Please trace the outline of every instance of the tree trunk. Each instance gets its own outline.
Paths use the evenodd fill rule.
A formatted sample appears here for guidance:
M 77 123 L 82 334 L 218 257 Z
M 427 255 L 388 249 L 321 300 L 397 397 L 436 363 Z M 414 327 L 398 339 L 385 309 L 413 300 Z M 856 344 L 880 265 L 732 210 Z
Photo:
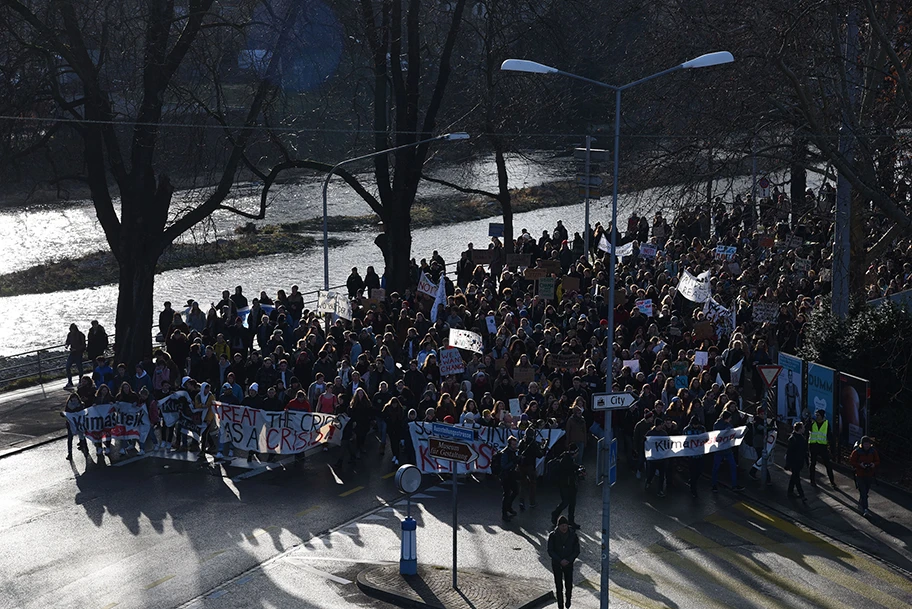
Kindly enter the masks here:
M 497 168 L 498 182 L 498 200 L 502 209 L 504 232 L 503 236 L 504 240 L 504 245 L 506 253 L 513 253 L 513 215 L 511 194 L 509 190 L 507 169 L 506 167 L 503 144 L 499 137 L 494 137 L 495 163 Z
M 795 227 L 799 223 L 799 219 L 808 211 L 805 195 L 807 187 L 806 171 L 805 167 L 806 163 L 805 158 L 807 153 L 806 146 L 806 141 L 801 137 L 793 134 L 792 141 L 790 179 L 790 197 L 792 204 L 792 226 Z
M 115 362 L 126 364 L 129 370 L 146 356 L 152 354 L 153 302 L 153 295 L 155 268 L 158 256 L 141 255 L 130 256 L 119 264 L 119 291 L 116 322 Z
M 411 218 L 408 204 L 399 199 L 394 204 L 385 206 L 390 212 L 383 218 L 384 232 L 376 237 L 375 243 L 381 250 L 384 255 L 386 287 L 388 292 L 397 291 L 401 293 L 411 286 L 412 281 L 409 275 L 409 266 L 412 240 L 410 226 Z
M 866 299 L 866 294 L 864 289 L 867 270 L 867 253 L 865 245 L 867 231 L 865 220 L 866 210 L 870 202 L 853 190 L 850 217 L 850 251 L 849 274 L 849 289 L 850 301 L 857 300 L 863 303 Z

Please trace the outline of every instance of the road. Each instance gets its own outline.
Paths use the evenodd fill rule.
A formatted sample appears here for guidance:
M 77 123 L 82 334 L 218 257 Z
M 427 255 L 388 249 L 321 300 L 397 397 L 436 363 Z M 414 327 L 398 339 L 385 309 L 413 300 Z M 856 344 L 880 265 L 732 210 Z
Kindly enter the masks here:
M 399 522 L 406 508 L 392 482 L 393 465 L 373 452 L 354 465 L 335 466 L 336 453 L 318 452 L 303 463 L 240 479 L 248 470 L 152 456 L 115 466 L 88 463 L 78 454 L 72 464 L 64 460 L 65 443 L 60 440 L 0 459 L 0 539 L 4 539 L 0 556 L 0 607 L 21 609 L 67 607 L 126 608 L 292 607 L 388 606 L 363 596 L 352 581 L 365 564 L 399 560 Z M 850 546 L 793 523 L 780 512 L 747 497 L 726 492 L 692 501 L 684 488 L 673 489 L 663 500 L 648 492 L 631 476 L 624 474 L 613 492 L 611 606 L 643 608 L 760 607 L 910 607 L 912 588 L 908 575 Z M 543 547 L 556 492 L 543 487 L 538 507 L 505 524 L 499 519 L 499 485 L 493 480 L 469 479 L 459 486 L 460 568 L 551 579 Z M 450 567 L 451 486 L 435 476 L 426 476 L 426 486 L 415 498 L 414 511 L 419 522 L 418 561 Z M 590 480 L 583 483 L 578 509 L 582 547 L 574 607 L 598 607 L 600 491 Z

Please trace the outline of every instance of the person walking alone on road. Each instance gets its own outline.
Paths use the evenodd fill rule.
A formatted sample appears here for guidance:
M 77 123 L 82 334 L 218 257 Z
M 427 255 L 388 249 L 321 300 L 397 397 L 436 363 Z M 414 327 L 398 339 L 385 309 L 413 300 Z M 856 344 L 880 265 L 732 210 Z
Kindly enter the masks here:
M 787 470 L 791 472 L 787 491 L 788 497 L 794 497 L 793 490 L 797 490 L 797 495 L 803 501 L 807 501 L 801 485 L 800 478 L 801 471 L 807 462 L 807 449 L 808 443 L 804 433 L 804 427 L 803 422 L 794 422 L 793 431 L 788 440 L 785 465 Z
M 867 436 L 863 436 L 860 441 L 860 447 L 855 448 L 850 456 L 850 462 L 855 469 L 855 479 L 859 494 L 859 510 L 865 517 L 869 516 L 868 503 L 868 495 L 876 474 L 876 469 L 881 461 L 879 455 L 873 444 L 873 440 Z
M 556 595 L 559 609 L 570 609 L 571 603 L 573 580 L 573 564 L 580 552 L 580 542 L 575 530 L 570 527 L 567 517 L 560 516 L 555 529 L 549 534 L 547 547 L 548 553 L 551 559 L 556 589 Z M 563 599 L 566 594 L 566 605 Z
M 822 408 L 815 411 L 815 420 L 811 423 L 808 441 L 810 453 L 810 482 L 812 487 L 817 488 L 816 473 L 816 466 L 818 459 L 824 464 L 833 490 L 837 489 L 829 456 L 829 447 L 832 441 L 832 434 L 825 416 L 825 412 Z
M 502 511 L 502 518 L 508 522 L 517 513 L 512 509 L 513 502 L 518 494 L 518 474 L 519 456 L 517 448 L 518 444 L 518 440 L 515 436 L 511 436 L 508 440 L 507 446 L 498 455 L 501 460 L 500 467 L 500 474 L 502 485 L 503 494 Z
M 557 480 L 561 501 L 551 515 L 552 525 L 556 524 L 561 512 L 566 508 L 568 512 L 570 526 L 576 529 L 580 528 L 575 521 L 575 512 L 577 496 L 577 485 L 579 474 L 579 467 L 576 462 L 578 448 L 576 444 L 571 444 L 568 449 L 562 454 L 557 463 Z

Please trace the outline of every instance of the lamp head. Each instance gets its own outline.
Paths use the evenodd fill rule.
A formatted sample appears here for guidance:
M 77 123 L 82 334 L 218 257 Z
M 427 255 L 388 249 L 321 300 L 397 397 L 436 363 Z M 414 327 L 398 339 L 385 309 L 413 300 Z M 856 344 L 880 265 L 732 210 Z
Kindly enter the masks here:
M 553 74 L 558 72 L 557 69 L 537 62 L 520 59 L 506 59 L 501 66 L 501 70 L 508 71 L 514 71 L 541 74 Z
M 687 61 L 680 65 L 683 69 L 703 68 L 733 62 L 734 60 L 733 56 L 730 52 L 724 51 L 708 53 Z
M 449 133 L 445 134 L 440 138 L 446 141 L 463 140 L 470 139 L 470 135 L 465 132 L 455 132 L 453 133 Z

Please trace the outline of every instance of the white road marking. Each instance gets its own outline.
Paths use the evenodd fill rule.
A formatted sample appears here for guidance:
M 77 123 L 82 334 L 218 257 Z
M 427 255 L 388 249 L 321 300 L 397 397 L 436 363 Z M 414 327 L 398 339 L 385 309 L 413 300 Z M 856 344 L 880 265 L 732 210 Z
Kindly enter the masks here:
M 293 456 L 271 463 L 267 463 L 262 467 L 246 472 L 231 479 L 235 482 L 253 477 L 260 474 L 282 468 L 286 465 L 295 461 Z

